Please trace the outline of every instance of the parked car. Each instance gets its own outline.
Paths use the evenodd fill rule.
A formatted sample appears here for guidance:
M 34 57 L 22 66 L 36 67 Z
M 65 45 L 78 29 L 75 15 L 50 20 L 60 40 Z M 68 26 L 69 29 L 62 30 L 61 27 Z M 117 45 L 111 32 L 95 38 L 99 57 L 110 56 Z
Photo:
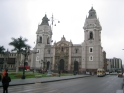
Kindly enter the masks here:
M 109 72 L 105 72 L 106 76 L 107 75 L 111 74 Z
M 123 77 L 123 73 L 118 73 L 118 77 Z

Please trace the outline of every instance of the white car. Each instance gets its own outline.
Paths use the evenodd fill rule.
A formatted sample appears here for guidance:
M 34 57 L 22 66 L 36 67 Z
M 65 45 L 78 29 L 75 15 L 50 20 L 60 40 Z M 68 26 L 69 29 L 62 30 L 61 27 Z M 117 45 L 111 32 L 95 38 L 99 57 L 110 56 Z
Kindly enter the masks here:
M 108 75 L 111 74 L 109 72 L 105 72 L 107 76 Z

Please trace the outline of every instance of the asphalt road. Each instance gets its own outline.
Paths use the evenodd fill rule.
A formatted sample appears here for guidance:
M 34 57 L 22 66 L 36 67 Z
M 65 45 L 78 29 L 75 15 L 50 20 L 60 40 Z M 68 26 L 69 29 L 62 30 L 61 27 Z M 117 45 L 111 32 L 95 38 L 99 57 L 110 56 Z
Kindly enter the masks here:
M 69 80 L 60 81 L 47 83 L 39 83 L 27 85 L 14 86 L 10 86 L 9 89 L 9 93 L 116 93 L 116 91 L 121 89 L 123 80 L 123 78 L 118 78 L 117 75 L 110 75 L 103 77 L 98 77 L 96 76 L 81 78 Z M 0 89 L 0 93 L 2 93 L 2 86 Z

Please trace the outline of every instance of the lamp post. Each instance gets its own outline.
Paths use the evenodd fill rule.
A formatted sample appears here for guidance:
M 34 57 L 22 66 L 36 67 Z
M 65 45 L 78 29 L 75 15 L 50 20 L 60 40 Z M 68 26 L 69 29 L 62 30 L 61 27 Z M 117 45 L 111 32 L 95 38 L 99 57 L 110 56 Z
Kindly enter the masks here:
M 50 43 L 50 59 L 51 63 L 50 61 L 49 66 L 47 76 L 51 76 L 51 67 L 52 59 L 51 54 L 52 53 L 51 50 L 52 45 L 51 47 L 51 42 L 53 42 L 52 40 Z
M 51 49 L 53 40 L 50 39 L 50 61 L 48 71 L 47 76 L 51 76 L 51 67 L 52 61 L 51 52 L 52 54 Z M 51 18 L 50 19 L 52 28 L 51 26 L 51 30 L 53 31 L 53 26 L 56 26 L 56 20 L 59 24 L 61 22 L 59 20 L 54 18 L 53 15 L 53 13 Z
M 29 47 L 26 47 L 24 52 L 21 53 L 24 55 L 24 65 L 23 72 L 22 79 L 25 79 L 25 67 L 26 59 L 28 59 L 28 56 L 30 53 Z

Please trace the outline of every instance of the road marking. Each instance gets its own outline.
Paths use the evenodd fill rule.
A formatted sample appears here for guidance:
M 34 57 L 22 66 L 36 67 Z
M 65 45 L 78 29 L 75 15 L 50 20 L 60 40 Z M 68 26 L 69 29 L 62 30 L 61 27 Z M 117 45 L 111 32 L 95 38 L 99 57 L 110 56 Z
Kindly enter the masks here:
M 53 90 L 51 90 L 43 93 L 50 93 L 58 90 L 55 89 Z
M 35 88 L 35 89 L 30 89 L 30 90 L 23 90 L 23 91 L 18 91 L 18 93 L 21 93 L 21 92 L 29 92 L 29 91 L 37 90 L 37 89 L 42 89 L 42 88 Z M 49 88 L 49 87 L 45 87 L 45 88 Z M 17 93 L 17 92 L 13 92 L 13 93 Z M 43 88 L 43 89 L 45 89 Z

